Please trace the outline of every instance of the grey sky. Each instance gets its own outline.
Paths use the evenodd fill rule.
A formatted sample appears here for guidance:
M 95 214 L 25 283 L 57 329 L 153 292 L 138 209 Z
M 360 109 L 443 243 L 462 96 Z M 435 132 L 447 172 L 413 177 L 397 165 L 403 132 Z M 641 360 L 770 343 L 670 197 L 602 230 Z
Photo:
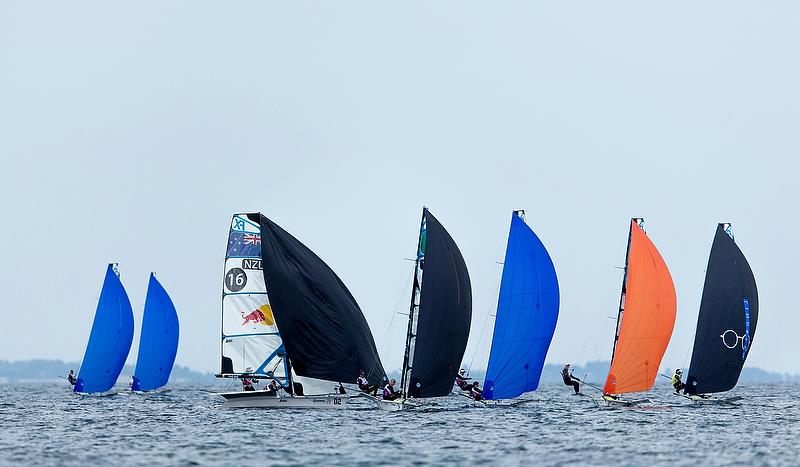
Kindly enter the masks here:
M 708 255 L 717 221 L 729 221 L 757 277 L 761 314 L 748 365 L 800 373 L 795 346 L 800 325 L 795 297 L 800 260 L 797 241 L 798 162 L 800 4 L 796 2 L 337 2 L 9 2 L 0 2 L 0 155 L 2 332 L 0 359 L 42 358 L 81 359 L 107 262 L 117 260 L 137 317 L 133 362 L 149 270 L 154 270 L 178 307 L 182 331 L 177 363 L 208 371 L 218 369 L 222 257 L 231 213 L 261 210 L 319 254 L 345 281 L 365 312 L 388 370 L 401 364 L 404 317 L 413 265 L 402 258 L 413 256 L 422 205 L 428 205 L 459 244 L 472 276 L 474 307 L 468 362 L 495 299 L 511 210 L 522 208 L 554 259 L 561 286 L 562 308 L 549 362 L 609 359 L 621 278 L 629 217 L 645 216 L 647 231 L 671 268 L 678 295 L 678 320 L 664 364 L 683 365 L 691 346 Z M 487 346 L 483 343 L 474 366 L 484 367 Z

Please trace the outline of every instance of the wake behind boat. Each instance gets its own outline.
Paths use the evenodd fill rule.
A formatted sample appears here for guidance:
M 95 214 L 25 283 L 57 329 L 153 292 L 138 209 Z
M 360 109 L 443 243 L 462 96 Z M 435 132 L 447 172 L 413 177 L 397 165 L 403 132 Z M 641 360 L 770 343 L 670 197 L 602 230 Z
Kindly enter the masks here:
M 303 377 L 326 381 L 354 383 L 362 369 L 371 385 L 379 385 L 385 374 L 379 359 L 371 332 L 361 311 L 350 292 L 328 265 L 303 244 L 262 214 L 235 214 L 231 223 L 226 254 L 222 306 L 221 370 L 217 377 L 275 381 L 276 386 L 264 391 L 255 391 L 253 385 L 247 386 L 250 390 L 222 393 L 225 407 L 312 408 L 344 408 L 349 398 L 342 394 L 304 395 Z

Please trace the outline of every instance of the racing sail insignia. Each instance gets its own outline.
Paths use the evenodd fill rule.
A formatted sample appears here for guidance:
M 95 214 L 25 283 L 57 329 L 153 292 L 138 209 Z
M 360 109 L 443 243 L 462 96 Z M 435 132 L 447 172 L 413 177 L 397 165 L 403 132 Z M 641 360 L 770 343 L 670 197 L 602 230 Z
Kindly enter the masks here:
M 524 220 L 524 211 L 515 211 L 512 217 L 502 275 L 493 336 L 483 393 L 483 399 L 511 399 L 538 387 L 546 355 L 554 333 L 559 311 L 559 289 L 555 268 L 546 248 Z
M 131 386 L 131 390 L 138 391 L 147 391 L 156 389 L 166 385 L 173 367 L 178 347 L 179 331 L 179 325 L 177 313 L 174 305 L 166 291 L 151 272 L 146 296 L 137 361 Z
M 736 385 L 747 356 L 752 346 L 758 318 L 758 294 L 754 275 L 746 259 L 734 240 L 730 223 L 720 223 L 717 227 L 710 253 L 700 307 L 692 356 L 686 384 L 686 394 L 709 394 L 730 390 Z
M 401 389 L 404 397 L 420 398 L 446 396 L 450 393 L 464 354 L 470 329 L 472 302 L 470 278 L 463 258 L 457 246 L 449 234 L 427 208 L 423 209 L 415 267 L 409 319 L 401 381 Z
M 643 219 L 635 218 L 631 220 L 626 257 L 626 262 L 611 364 L 603 392 L 608 395 L 647 391 L 652 387 L 658 374 L 658 370 L 672 333 L 676 317 L 676 293 L 670 273 L 662 257 L 643 229 Z
M 74 389 L 75 393 L 94 393 L 107 391 L 113 387 L 126 361 L 133 340 L 133 314 L 130 302 L 119 277 L 116 263 L 111 263 L 108 267 L 95 314 L 90 336 Z
M 276 379 L 292 393 L 292 375 L 339 382 L 355 382 L 361 369 L 372 384 L 379 384 L 385 376 L 371 332 L 358 304 L 336 274 L 316 254 L 264 215 L 256 214 L 234 214 L 230 230 L 226 258 L 223 294 L 222 362 L 219 377 L 247 375 Z

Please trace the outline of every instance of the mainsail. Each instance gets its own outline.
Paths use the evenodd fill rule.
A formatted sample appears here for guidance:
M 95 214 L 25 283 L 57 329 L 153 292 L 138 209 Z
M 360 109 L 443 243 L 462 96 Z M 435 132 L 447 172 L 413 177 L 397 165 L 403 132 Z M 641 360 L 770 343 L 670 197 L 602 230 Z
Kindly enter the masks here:
M 258 214 L 234 214 L 229 231 L 225 262 L 222 306 L 221 377 L 247 374 L 280 380 L 283 385 L 288 385 L 288 370 L 283 343 L 271 307 L 262 269 L 261 232 Z
M 251 221 L 257 222 L 260 227 L 261 254 L 263 259 L 263 274 L 270 297 L 272 311 L 292 367 L 296 375 L 325 380 L 355 383 L 360 370 L 364 371 L 371 384 L 379 384 L 385 376 L 369 326 L 359 306 L 345 285 L 330 267 L 314 253 L 294 237 L 263 215 L 249 215 Z
M 133 335 L 133 314 L 130 302 L 119 277 L 115 264 L 109 264 L 106 273 L 86 350 L 74 388 L 74 392 L 91 393 L 107 391 L 113 387 L 124 365 L 131 347 Z
M 470 329 L 472 302 L 470 278 L 463 258 L 456 244 L 441 224 L 425 207 L 421 223 L 417 254 L 401 385 L 403 396 L 419 398 L 445 396 L 450 393 L 464 354 Z
M 611 365 L 604 388 L 604 394 L 619 394 L 649 390 L 653 385 L 658 374 L 658 370 L 672 333 L 676 317 L 676 293 L 670 273 L 661 255 L 642 229 L 643 220 L 635 218 L 631 222 L 621 298 Z
M 734 241 L 729 224 L 718 224 L 709 257 L 694 343 L 694 347 L 687 380 L 686 392 L 690 394 L 706 394 L 730 390 L 736 385 L 747 356 L 752 346 L 758 318 L 758 295 L 754 275 L 745 257 Z
M 176 357 L 179 335 L 179 324 L 175 306 L 166 291 L 151 272 L 146 296 L 140 341 L 136 366 L 131 387 L 132 390 L 147 391 L 159 388 L 167 384 Z
M 559 311 L 559 287 L 553 263 L 542 242 L 524 221 L 524 210 L 513 213 L 504 263 L 493 336 L 483 393 L 483 399 L 510 399 L 529 391 L 535 390 L 538 386 L 546 355 L 554 333 Z

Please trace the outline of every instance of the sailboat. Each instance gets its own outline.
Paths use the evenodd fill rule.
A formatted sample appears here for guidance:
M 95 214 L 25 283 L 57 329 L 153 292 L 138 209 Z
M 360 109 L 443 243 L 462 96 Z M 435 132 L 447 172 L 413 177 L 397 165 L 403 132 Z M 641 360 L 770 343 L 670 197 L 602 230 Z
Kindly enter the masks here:
M 492 342 L 483 390 L 483 400 L 512 399 L 538 388 L 545 358 L 555 330 L 559 308 L 559 286 L 554 265 L 544 245 L 526 223 L 523 210 L 513 212 L 504 262 Z
M 75 393 L 101 393 L 109 390 L 114 386 L 127 358 L 133 340 L 133 314 L 130 301 L 120 280 L 116 262 L 108 265 L 86 350 L 78 374 L 74 389 Z
M 471 323 L 472 303 L 471 283 L 465 262 L 455 242 L 438 220 L 427 209 L 423 208 L 414 272 L 412 293 L 400 387 L 401 397 L 392 401 L 377 399 L 378 406 L 385 410 L 401 410 L 405 407 L 415 405 L 412 400 L 445 396 L 450 394 L 465 351 Z
M 610 369 L 603 390 L 603 400 L 610 404 L 633 405 L 651 401 L 647 399 L 622 399 L 620 395 L 646 391 L 652 388 L 673 330 L 676 317 L 676 293 L 670 273 L 662 257 L 643 229 L 644 219 L 632 218 L 630 226 L 625 268 Z
M 742 397 L 733 397 L 721 399 L 708 397 L 708 395 L 727 391 L 735 387 L 752 345 L 758 319 L 758 294 L 754 275 L 746 259 L 734 240 L 730 223 L 720 223 L 717 227 L 709 258 L 699 313 L 691 361 L 685 388 L 685 396 L 695 401 L 722 402 L 732 402 Z
M 175 306 L 164 288 L 158 281 L 153 273 L 151 273 L 146 296 L 140 341 L 136 366 L 131 386 L 131 391 L 151 391 L 166 385 L 173 367 L 177 351 L 179 334 L 179 324 Z
M 357 303 L 347 288 L 329 266 L 303 244 L 261 213 L 234 214 L 230 227 L 225 264 L 222 304 L 221 370 L 217 377 L 276 381 L 285 392 L 287 397 L 277 397 L 264 391 L 222 392 L 225 407 L 316 408 L 345 408 L 349 397 L 338 393 L 305 396 L 301 381 L 303 377 L 342 383 L 355 383 L 360 370 L 364 371 L 370 383 L 378 386 L 385 376 L 370 329 Z

